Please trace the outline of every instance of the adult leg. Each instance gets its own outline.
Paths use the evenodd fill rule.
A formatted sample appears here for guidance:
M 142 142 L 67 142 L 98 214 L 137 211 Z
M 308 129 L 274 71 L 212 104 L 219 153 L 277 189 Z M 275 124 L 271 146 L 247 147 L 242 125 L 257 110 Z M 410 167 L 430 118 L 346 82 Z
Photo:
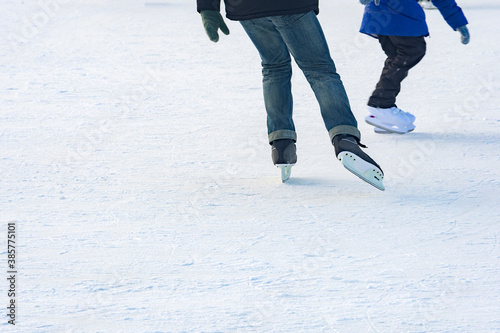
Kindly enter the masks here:
M 268 138 L 270 142 L 281 139 L 291 139 L 295 141 L 297 138 L 292 117 L 293 111 L 293 102 L 291 88 L 291 81 L 292 71 L 290 54 L 288 49 L 280 34 L 277 30 L 273 22 L 268 18 L 260 18 L 258 19 L 241 21 L 242 26 L 259 52 L 262 62 L 263 88 L 264 99 L 267 115 Z
M 379 41 L 383 49 L 387 56 L 379 81 L 368 102 L 369 106 L 381 108 L 390 108 L 396 106 L 396 98 L 401 89 L 401 82 L 408 76 L 408 71 L 421 61 L 425 54 L 426 48 L 425 37 L 384 36 L 379 36 Z
M 345 89 L 331 57 L 325 36 L 314 12 L 310 12 L 303 14 L 271 17 L 292 55 L 304 74 L 314 92 L 319 104 L 323 119 L 331 139 L 338 134 L 349 134 L 359 139 L 360 135 L 355 118 L 351 110 Z
M 321 112 L 331 140 L 335 147 L 336 156 L 347 169 L 365 181 L 381 190 L 385 190 L 382 183 L 383 173 L 379 166 L 365 153 L 360 149 L 359 144 L 360 135 L 355 118 L 351 111 L 345 90 L 331 58 L 324 35 L 314 13 L 310 12 L 306 14 L 269 17 L 264 20 L 274 22 L 276 28 L 282 38 L 262 39 L 258 38 L 248 22 L 242 24 L 261 54 L 265 74 L 264 60 L 273 55 L 265 52 L 268 48 L 267 43 L 272 44 L 281 39 L 285 43 L 286 49 L 290 51 L 309 82 L 321 107 Z M 282 179 L 285 180 L 290 174 L 282 174 Z M 265 31 L 272 31 L 269 27 Z M 287 87 L 290 87 L 288 78 Z

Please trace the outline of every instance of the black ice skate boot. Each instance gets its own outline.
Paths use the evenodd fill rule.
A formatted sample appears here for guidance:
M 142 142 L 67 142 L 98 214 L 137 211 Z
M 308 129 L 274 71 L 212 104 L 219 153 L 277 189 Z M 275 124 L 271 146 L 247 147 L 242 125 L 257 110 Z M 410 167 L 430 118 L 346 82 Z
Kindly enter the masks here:
M 380 190 L 384 191 L 385 189 L 382 182 L 384 177 L 383 171 L 377 163 L 369 156 L 360 149 L 360 146 L 366 149 L 366 146 L 360 144 L 358 139 L 351 135 L 341 134 L 334 137 L 332 141 L 335 148 L 335 152 L 338 159 L 339 159 L 346 169 L 353 173 L 360 178 Z
M 281 173 L 282 183 L 289 179 L 291 172 L 291 167 L 297 162 L 296 147 L 295 142 L 291 139 L 279 139 L 271 142 L 272 148 L 272 156 L 273 164 L 281 169 Z

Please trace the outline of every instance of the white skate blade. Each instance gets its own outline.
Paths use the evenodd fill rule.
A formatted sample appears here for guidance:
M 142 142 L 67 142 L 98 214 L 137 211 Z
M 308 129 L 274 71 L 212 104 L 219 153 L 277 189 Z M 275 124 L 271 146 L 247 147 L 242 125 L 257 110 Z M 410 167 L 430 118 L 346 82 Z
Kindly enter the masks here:
M 387 135 L 396 134 L 401 135 L 406 133 L 400 133 L 388 131 L 384 129 L 377 127 L 373 127 L 375 133 L 380 134 Z
M 390 132 L 384 129 L 377 127 L 375 127 L 373 128 L 375 133 L 382 134 L 395 134 L 392 132 Z
M 276 164 L 276 165 L 281 171 L 281 178 L 283 183 L 287 181 L 290 177 L 291 173 L 291 169 L 294 164 Z
M 384 177 L 382 172 L 380 169 L 357 156 L 357 155 L 350 152 L 344 151 L 339 154 L 338 157 L 339 161 L 343 164 L 345 168 L 366 182 L 380 190 L 384 192 L 385 188 L 382 182 Z
M 365 117 L 365 122 L 371 125 L 384 130 L 388 132 L 400 134 L 405 134 L 414 130 L 416 125 L 412 124 L 408 125 L 410 126 L 404 127 L 400 127 L 382 122 L 375 117 L 371 115 Z M 378 133 L 382 133 L 383 132 L 379 132 L 375 131 Z

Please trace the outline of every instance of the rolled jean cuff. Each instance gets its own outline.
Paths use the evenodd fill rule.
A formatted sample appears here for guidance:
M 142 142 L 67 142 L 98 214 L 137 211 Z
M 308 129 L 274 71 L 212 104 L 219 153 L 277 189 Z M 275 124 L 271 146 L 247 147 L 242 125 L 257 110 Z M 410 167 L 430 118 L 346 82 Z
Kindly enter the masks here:
M 276 140 L 281 139 L 291 139 L 295 141 L 295 143 L 297 139 L 297 135 L 295 131 L 289 130 L 278 130 L 273 132 L 268 135 L 269 143 L 271 143 Z
M 361 139 L 361 134 L 359 130 L 355 127 L 350 125 L 338 125 L 340 126 L 336 126 L 329 130 L 330 143 L 336 135 L 342 134 L 346 134 L 351 135 L 355 137 L 359 140 Z

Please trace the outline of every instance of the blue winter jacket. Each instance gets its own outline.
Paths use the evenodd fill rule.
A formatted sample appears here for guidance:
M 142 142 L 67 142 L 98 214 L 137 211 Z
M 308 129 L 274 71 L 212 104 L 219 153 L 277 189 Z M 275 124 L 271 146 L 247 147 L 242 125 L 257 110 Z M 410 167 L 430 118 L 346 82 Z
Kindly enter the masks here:
M 378 6 L 372 2 L 365 6 L 365 10 L 360 30 L 360 32 L 374 36 L 380 35 L 393 36 L 412 36 L 416 37 L 429 35 L 428 27 L 426 23 L 424 11 L 416 0 L 381 0 Z M 432 3 L 437 7 L 448 24 L 449 24 L 453 30 L 468 23 L 460 7 L 456 4 L 455 0 L 432 0 Z

